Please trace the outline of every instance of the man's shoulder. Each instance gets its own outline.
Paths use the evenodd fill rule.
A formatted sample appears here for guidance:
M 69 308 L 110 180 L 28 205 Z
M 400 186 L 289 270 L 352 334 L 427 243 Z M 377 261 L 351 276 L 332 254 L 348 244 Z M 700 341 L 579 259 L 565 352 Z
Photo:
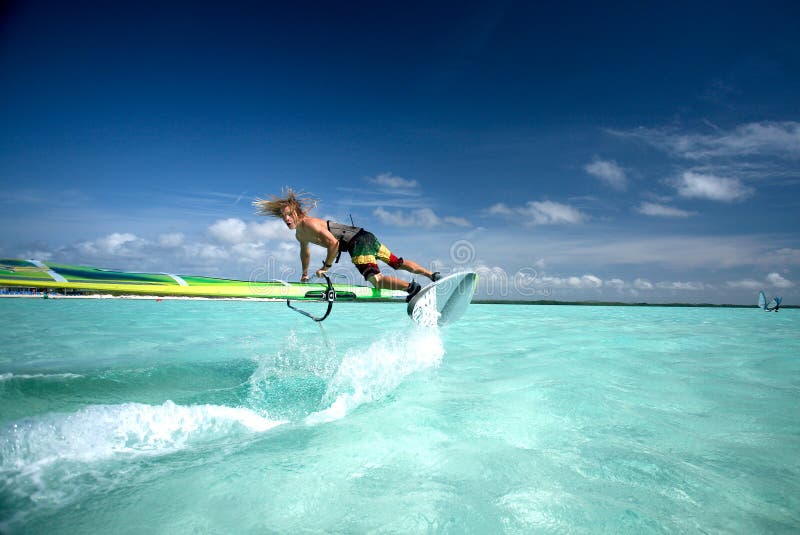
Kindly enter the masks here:
M 327 221 L 319 218 L 314 217 L 306 216 L 303 221 L 306 225 L 312 228 L 323 228 L 327 229 Z
M 327 230 L 327 222 L 319 218 L 312 217 L 306 216 L 298 226 L 299 229 L 306 230 L 310 232 L 319 233 Z

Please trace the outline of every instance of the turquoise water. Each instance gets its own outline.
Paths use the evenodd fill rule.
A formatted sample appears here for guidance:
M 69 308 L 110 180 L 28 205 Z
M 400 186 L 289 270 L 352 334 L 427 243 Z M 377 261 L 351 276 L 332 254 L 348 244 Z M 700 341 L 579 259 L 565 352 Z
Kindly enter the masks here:
M 278 303 L 217 301 L 40 300 L 0 299 L 0 530 L 4 533 L 522 533 L 780 533 L 800 530 L 800 314 L 794 309 L 771 315 L 754 309 L 662 308 L 472 305 L 460 322 L 439 331 L 415 328 L 398 304 L 338 304 L 323 328 Z

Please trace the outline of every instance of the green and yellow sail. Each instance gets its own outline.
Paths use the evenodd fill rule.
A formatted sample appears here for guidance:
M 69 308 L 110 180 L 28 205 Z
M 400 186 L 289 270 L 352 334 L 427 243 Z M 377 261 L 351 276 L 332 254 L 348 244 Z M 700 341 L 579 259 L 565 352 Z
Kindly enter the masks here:
M 0 259 L 0 287 L 20 287 L 44 290 L 63 290 L 86 293 L 107 293 L 119 295 L 178 296 L 199 297 L 302 299 L 318 299 L 327 285 L 315 283 L 292 283 L 281 281 L 246 281 L 162 273 L 150 273 L 130 272 L 33 260 Z M 391 299 L 406 294 L 390 290 L 378 290 L 371 287 L 335 283 L 334 287 L 339 295 L 357 300 Z

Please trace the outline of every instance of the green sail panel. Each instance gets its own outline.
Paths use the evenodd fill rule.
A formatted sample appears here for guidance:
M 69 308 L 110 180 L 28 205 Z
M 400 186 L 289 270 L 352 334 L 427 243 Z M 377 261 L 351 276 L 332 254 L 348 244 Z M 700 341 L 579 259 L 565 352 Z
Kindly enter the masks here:
M 149 273 L 131 272 L 48 262 L 11 259 L 0 259 L 0 286 L 73 291 L 89 293 L 106 293 L 118 295 L 138 295 L 157 296 L 238 298 L 317 299 L 326 288 L 326 284 L 314 283 L 292 283 L 281 281 L 261 282 L 159 273 Z M 335 291 L 356 300 L 392 299 L 406 296 L 404 292 L 389 290 L 380 290 L 367 286 L 334 284 Z

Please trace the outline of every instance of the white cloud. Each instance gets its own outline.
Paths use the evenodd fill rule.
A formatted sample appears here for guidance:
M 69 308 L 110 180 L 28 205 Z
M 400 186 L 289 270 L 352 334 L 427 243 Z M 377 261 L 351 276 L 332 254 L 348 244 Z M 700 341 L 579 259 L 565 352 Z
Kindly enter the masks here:
M 767 284 L 772 287 L 777 288 L 789 288 L 794 286 L 794 283 L 786 279 L 776 272 L 772 272 L 767 275 L 766 280 Z
M 444 217 L 444 221 L 451 224 L 458 226 L 465 227 L 471 227 L 472 225 L 469 220 L 465 218 L 457 217 Z
M 625 281 L 619 278 L 613 278 L 603 281 L 598 277 L 591 274 L 586 274 L 581 276 L 570 276 L 564 277 L 544 275 L 536 277 L 525 282 L 530 286 L 541 288 L 562 289 L 594 289 L 607 288 L 619 291 L 630 287 Z M 700 282 L 664 281 L 653 283 L 643 278 L 636 278 L 631 286 L 637 290 L 643 290 L 697 291 L 709 290 L 710 286 Z
M 578 210 L 568 205 L 550 201 L 544 201 L 540 202 L 530 201 L 523 206 L 515 207 L 509 207 L 502 203 L 495 204 L 486 210 L 487 215 L 496 215 L 506 217 L 519 217 L 523 223 L 531 226 L 536 225 L 571 224 L 577 224 L 581 223 L 589 217 Z
M 131 242 L 135 242 L 139 240 L 134 234 L 128 233 L 113 233 L 96 241 L 97 246 L 103 250 L 110 251 L 117 251 L 124 247 L 127 244 Z
M 281 229 L 279 221 L 262 224 L 248 223 L 235 219 L 220 220 L 209 226 L 208 233 L 212 240 L 190 240 L 182 233 L 164 233 L 151 240 L 140 237 L 132 233 L 114 233 L 91 240 L 61 247 L 53 251 L 37 251 L 36 257 L 41 259 L 56 258 L 61 262 L 135 271 L 156 272 L 167 271 L 236 278 L 246 276 L 257 265 L 266 263 L 272 265 L 276 262 L 290 262 L 299 264 L 298 247 L 295 241 L 265 240 L 264 237 L 292 235 L 288 229 Z
M 505 269 L 498 266 L 488 266 L 480 264 L 469 267 L 478 274 L 478 286 L 477 290 L 481 295 L 491 298 L 507 298 L 512 294 L 512 290 L 515 289 L 514 282 L 509 276 Z
M 657 289 L 662 290 L 693 291 L 700 291 L 709 289 L 709 285 L 699 282 L 663 281 L 653 283 L 646 279 L 642 278 L 636 278 L 631 286 L 637 290 L 653 290 Z M 629 285 L 623 280 L 619 278 L 614 278 L 604 281 L 604 286 L 618 290 L 629 288 Z
M 678 281 L 674 282 L 665 281 L 656 283 L 655 287 L 659 289 L 669 290 L 690 291 L 700 291 L 706 288 L 704 284 L 699 282 L 680 282 Z
M 486 297 L 504 298 L 535 297 L 546 297 L 552 295 L 552 290 L 592 290 L 601 289 L 604 285 L 604 281 L 593 274 L 586 274 L 579 276 L 557 276 L 543 275 L 528 266 L 512 272 L 498 266 L 489 266 L 479 261 L 474 263 L 460 265 L 460 269 L 468 269 L 477 273 L 479 293 Z
M 725 202 L 730 202 L 742 200 L 752 195 L 754 190 L 752 188 L 745 186 L 737 179 L 721 178 L 713 175 L 696 173 L 691 171 L 687 171 L 676 181 L 675 186 L 680 195 L 687 198 L 697 198 Z
M 508 289 L 513 289 L 525 296 L 551 296 L 555 290 L 607 290 L 617 292 L 625 290 L 636 294 L 638 290 L 650 292 L 664 291 L 699 292 L 715 289 L 713 285 L 696 281 L 661 281 L 653 283 L 649 279 L 638 277 L 631 284 L 618 277 L 604 280 L 590 273 L 570 276 L 548 275 L 529 268 L 523 268 L 512 274 L 501 267 L 479 263 L 468 267 L 479 274 L 479 283 L 484 294 L 504 297 L 509 295 Z
M 293 233 L 281 220 L 273 219 L 261 223 L 251 222 L 247 223 L 247 235 L 250 239 L 257 240 L 281 240 L 292 239 Z
M 417 181 L 413 179 L 408 179 L 394 175 L 390 172 L 385 172 L 369 179 L 370 182 L 386 187 L 394 189 L 406 189 L 415 188 L 419 185 Z
M 762 259 L 766 265 L 800 265 L 800 249 L 788 248 L 780 248 L 776 250 L 767 252 L 762 256 Z
M 440 226 L 446 223 L 463 227 L 470 227 L 471 223 L 467 219 L 459 217 L 439 217 L 433 210 L 426 208 L 405 211 L 401 210 L 391 211 L 379 206 L 372 212 L 382 223 L 393 226 L 400 227 L 413 227 L 432 228 Z
M 184 243 L 185 237 L 183 233 L 169 233 L 167 234 L 163 234 L 159 236 L 158 241 L 159 244 L 164 247 L 175 247 L 179 246 Z
M 264 243 L 236 243 L 229 249 L 233 257 L 240 261 L 253 262 L 257 262 L 264 259 L 267 255 L 267 249 Z
M 355 207 L 360 207 L 364 206 L 371 207 L 380 206 L 385 208 L 408 209 L 415 209 L 421 206 L 421 191 L 417 188 L 379 188 L 374 191 L 363 188 L 353 188 L 344 186 L 336 187 L 338 194 L 338 200 L 334 203 L 341 206 L 343 210 L 349 210 Z M 368 181 L 371 179 L 364 179 Z
M 201 259 L 214 261 L 221 260 L 227 260 L 230 255 L 228 250 L 217 245 L 207 244 L 192 244 L 187 246 L 186 251 L 190 256 L 197 257 Z
M 30 259 L 42 261 L 47 261 L 53 259 L 53 253 L 49 251 L 42 250 L 36 249 L 31 250 L 27 250 L 16 256 L 25 259 Z
M 498 203 L 493 205 L 486 210 L 486 213 L 490 215 L 507 216 L 512 216 L 514 213 L 514 211 L 503 203 Z
M 638 278 L 633 281 L 633 287 L 639 290 L 652 290 L 654 287 L 652 283 L 645 279 Z
M 503 233 L 479 232 L 469 238 L 482 258 L 516 258 L 523 250 L 531 263 L 541 258 L 551 270 L 558 266 L 591 266 L 651 266 L 682 270 L 705 269 L 715 271 L 740 267 L 756 268 L 764 272 L 777 271 L 783 273 L 800 265 L 800 249 L 787 247 L 795 239 L 790 235 L 781 234 L 735 235 L 702 235 L 687 233 L 664 235 L 645 233 L 634 228 L 627 234 L 596 233 L 589 229 L 579 235 L 540 233 L 533 234 L 524 228 L 507 228 Z M 623 278 L 630 282 L 635 277 L 628 275 Z M 542 270 L 538 263 L 535 268 Z
M 392 211 L 387 210 L 382 207 L 377 207 L 372 214 L 377 217 L 385 224 L 401 227 L 416 227 L 431 228 L 440 224 L 440 218 L 430 209 L 420 209 L 403 212 L 402 210 Z
M 598 277 L 590 274 L 586 274 L 579 277 L 575 276 L 562 277 L 545 275 L 537 277 L 528 283 L 541 288 L 566 289 L 592 289 L 607 288 L 619 291 L 629 287 L 625 281 L 619 278 L 613 278 L 603 281 Z M 655 283 L 643 278 L 636 278 L 631 286 L 637 290 L 703 291 L 711 288 L 706 284 L 699 282 L 667 281 L 662 281 Z
M 738 289 L 757 290 L 763 287 L 765 283 L 750 279 L 743 279 L 745 280 L 733 281 L 727 281 L 726 285 L 731 288 Z
M 625 190 L 627 186 L 627 180 L 625 172 L 614 160 L 604 160 L 596 159 L 583 168 L 589 174 L 598 178 L 614 189 L 621 191 Z
M 280 220 L 269 220 L 262 223 L 251 222 L 247 223 L 237 218 L 229 218 L 216 221 L 210 226 L 208 230 L 211 236 L 222 242 L 232 244 L 258 242 L 265 240 L 287 239 L 291 239 L 292 233 Z
M 575 277 L 570 277 L 569 281 L 572 286 L 573 283 L 576 287 L 585 288 L 598 288 L 602 287 L 603 283 L 601 279 L 591 274 L 587 274 L 579 278 Z
M 757 122 L 740 125 L 729 131 L 719 130 L 712 134 L 677 133 L 673 130 L 644 128 L 631 131 L 611 131 L 611 133 L 621 136 L 641 140 L 655 147 L 682 158 L 697 160 L 705 160 L 718 157 L 775 156 L 792 160 L 800 158 L 800 122 L 785 121 L 783 122 Z
M 146 242 L 135 235 L 130 233 L 113 233 L 92 241 L 87 241 L 77 244 L 76 248 L 84 254 L 91 256 L 130 256 L 135 254 Z
M 726 283 L 728 287 L 738 289 L 756 290 L 767 287 L 772 288 L 782 288 L 780 289 L 790 288 L 796 286 L 793 282 L 785 278 L 776 272 L 771 272 L 761 281 L 750 279 L 746 279 L 735 281 L 727 281 Z
M 653 263 L 659 265 L 683 268 L 711 268 L 711 269 L 758 265 L 762 263 L 763 255 L 769 251 L 769 245 L 764 237 L 710 236 L 686 236 L 655 236 L 648 238 L 613 240 L 606 243 L 562 243 L 562 252 L 552 260 L 562 262 L 602 262 L 606 264 L 630 264 Z M 794 262 L 800 265 L 800 257 Z
M 441 221 L 439 217 L 429 208 L 423 208 L 411 212 L 414 218 L 415 226 L 420 226 L 424 228 L 431 228 L 440 225 Z
M 784 155 L 795 159 L 800 157 L 800 123 L 789 121 L 785 122 L 773 122 L 751 123 L 737 127 L 732 133 L 726 134 L 710 143 L 712 149 L 722 156 L 745 154 L 756 154 L 763 153 Z
M 528 202 L 528 212 L 533 218 L 534 224 L 557 224 L 562 223 L 575 224 L 580 223 L 586 219 L 586 216 L 576 209 L 567 205 L 550 201 L 545 201 L 541 202 Z
M 595 289 L 603 287 L 603 281 L 597 276 L 590 274 L 585 274 L 581 276 L 570 276 L 564 277 L 544 275 L 539 276 L 529 283 L 541 288 L 564 289 Z
M 224 242 L 233 243 L 239 243 L 245 240 L 245 234 L 247 227 L 245 222 L 236 218 L 229 218 L 222 220 L 218 220 L 209 227 L 209 233 L 214 237 Z
M 642 202 L 636 209 L 636 211 L 644 215 L 659 217 L 682 218 L 687 218 L 694 214 L 692 213 L 678 208 L 650 202 Z

